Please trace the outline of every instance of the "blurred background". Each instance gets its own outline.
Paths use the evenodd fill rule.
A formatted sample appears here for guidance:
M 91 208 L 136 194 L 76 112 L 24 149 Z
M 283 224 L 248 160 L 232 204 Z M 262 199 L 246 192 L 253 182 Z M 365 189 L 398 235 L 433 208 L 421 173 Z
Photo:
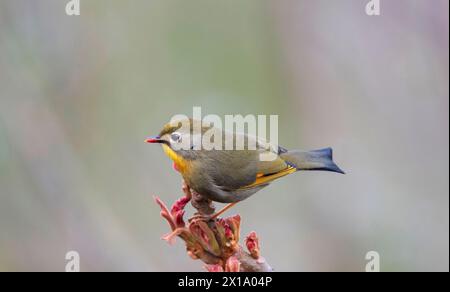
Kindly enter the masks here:
M 366 0 L 188 1 L 109 0 L 81 1 L 81 16 L 68 17 L 65 13 L 66 0 L 1 0 L 0 5 L 0 271 L 64 271 L 66 251 L 75 250 L 80 253 L 82 271 L 201 271 L 203 264 L 187 257 L 181 240 L 171 247 L 159 238 L 169 230 L 151 196 L 158 195 L 169 203 L 181 196 L 180 179 L 159 147 L 144 144 L 145 137 L 156 133 L 175 114 L 191 115 L 193 106 L 201 106 L 204 114 L 279 114 L 280 144 L 288 148 L 310 149 L 333 146 L 337 163 L 348 172 L 346 176 L 324 173 L 301 173 L 284 178 L 239 205 L 229 213 L 241 213 L 243 235 L 255 229 L 261 237 L 263 255 L 277 271 L 363 271 L 366 265 L 365 254 L 372 249 L 380 253 L 382 271 L 449 271 L 449 2 L 445 0 L 413 0 L 381 1 L 381 16 L 366 16 L 365 11 Z

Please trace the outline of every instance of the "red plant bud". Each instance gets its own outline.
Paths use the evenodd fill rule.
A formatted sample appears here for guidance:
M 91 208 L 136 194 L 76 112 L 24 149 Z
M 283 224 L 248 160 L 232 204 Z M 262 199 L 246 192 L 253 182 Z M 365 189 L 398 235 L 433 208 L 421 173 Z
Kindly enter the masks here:
M 184 209 L 187 204 L 190 200 L 190 198 L 188 197 L 183 197 L 181 198 L 175 202 L 171 209 L 171 215 L 173 219 L 173 220 L 177 227 L 184 227 L 185 223 L 183 217 L 185 213 Z
M 173 205 L 171 209 L 171 213 L 174 214 L 184 209 L 188 202 L 189 204 L 190 198 L 188 197 L 183 197 L 179 199 L 173 204 Z
M 260 258 L 260 250 L 259 239 L 256 233 L 257 232 L 252 231 L 247 237 L 245 241 L 246 245 L 247 248 L 250 253 L 251 256 L 256 259 Z
M 179 211 L 175 214 L 175 222 L 178 228 L 179 227 L 184 227 L 185 225 L 185 223 L 183 217 L 185 213 L 185 211 L 183 210 Z

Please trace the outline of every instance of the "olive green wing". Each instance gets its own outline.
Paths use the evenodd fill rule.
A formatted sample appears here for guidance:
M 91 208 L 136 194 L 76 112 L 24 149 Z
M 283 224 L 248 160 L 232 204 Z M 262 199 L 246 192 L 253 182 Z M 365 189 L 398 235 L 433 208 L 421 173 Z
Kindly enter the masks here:
M 241 134 L 231 134 L 225 131 L 225 136 L 234 140 L 234 147 L 238 138 L 243 138 L 244 142 L 244 148 L 248 149 L 253 146 L 255 150 L 213 150 L 205 151 L 200 153 L 202 164 L 201 169 L 213 184 L 224 191 L 229 191 L 252 188 L 267 184 L 273 180 L 296 171 L 290 166 L 278 155 L 286 150 L 279 147 L 275 150 L 263 142 L 257 140 L 253 137 Z M 222 149 L 226 149 L 224 143 Z

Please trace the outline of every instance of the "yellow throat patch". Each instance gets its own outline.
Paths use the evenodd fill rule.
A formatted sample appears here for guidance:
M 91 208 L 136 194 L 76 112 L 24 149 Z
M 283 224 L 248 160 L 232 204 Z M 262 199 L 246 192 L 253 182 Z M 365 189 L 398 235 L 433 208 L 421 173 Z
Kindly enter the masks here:
M 184 158 L 179 155 L 174 151 L 167 145 L 166 144 L 162 144 L 163 149 L 165 153 L 175 164 L 178 170 L 182 173 L 184 173 L 186 170 L 187 166 L 187 162 Z

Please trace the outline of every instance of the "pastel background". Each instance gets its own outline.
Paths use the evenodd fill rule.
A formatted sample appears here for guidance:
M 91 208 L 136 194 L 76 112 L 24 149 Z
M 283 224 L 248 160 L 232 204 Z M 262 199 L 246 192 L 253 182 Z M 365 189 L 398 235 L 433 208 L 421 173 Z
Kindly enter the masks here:
M 145 137 L 156 132 L 174 114 L 191 114 L 193 106 L 201 106 L 205 114 L 277 114 L 280 118 L 280 142 L 284 147 L 308 149 L 333 146 L 337 163 L 348 172 L 346 176 L 327 173 L 300 173 L 282 179 L 233 209 L 243 217 L 243 235 L 255 229 L 261 237 L 263 255 L 277 271 L 364 271 L 366 253 L 371 250 L 379 251 L 383 271 L 449 271 L 449 2 L 445 0 L 381 0 L 381 17 L 370 17 L 365 14 L 366 0 L 250 0 L 246 1 L 168 0 L 81 0 L 81 17 L 65 16 L 65 0 L 0 0 L 0 271 L 64 271 L 66 251 L 73 250 L 80 252 L 82 271 L 200 271 L 203 265 L 188 258 L 180 241 L 172 247 L 159 239 L 168 229 L 151 197 L 156 194 L 169 203 L 180 196 L 180 178 L 159 148 L 143 142 Z

